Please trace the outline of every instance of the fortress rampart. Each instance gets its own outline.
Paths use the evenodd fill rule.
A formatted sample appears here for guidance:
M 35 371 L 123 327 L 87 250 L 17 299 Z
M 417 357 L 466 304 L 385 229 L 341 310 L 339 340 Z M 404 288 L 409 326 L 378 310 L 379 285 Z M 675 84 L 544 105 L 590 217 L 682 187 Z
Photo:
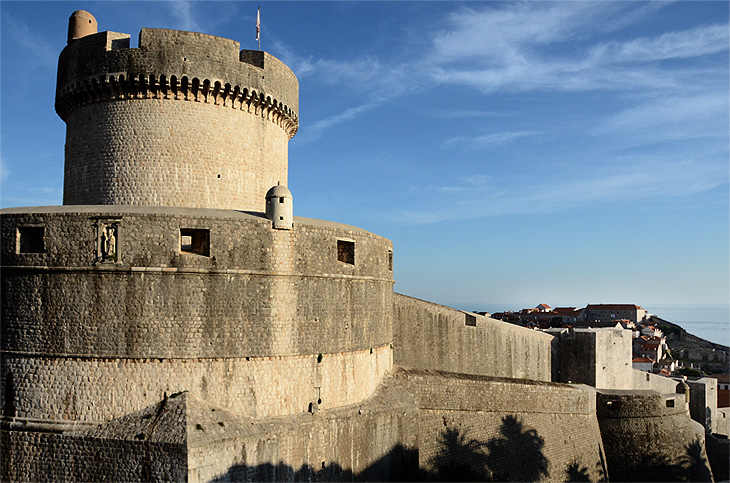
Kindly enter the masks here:
M 297 218 L 291 230 L 271 230 L 271 221 L 258 215 L 228 211 L 94 206 L 2 211 L 3 379 L 8 387 L 3 401 L 14 417 L 42 421 L 106 421 L 154 403 L 167 393 L 190 390 L 214 403 L 253 417 L 279 415 L 351 404 L 369 396 L 392 364 L 392 244 L 386 239 L 347 225 Z M 98 246 L 100 226 L 115 227 L 116 246 L 113 259 L 101 260 Z M 353 263 L 338 261 L 340 241 L 353 248 Z M 184 245 L 187 236 L 202 238 L 205 246 Z M 34 233 L 40 240 L 36 251 L 25 252 Z M 119 379 L 130 382 L 128 387 L 115 384 Z
M 541 381 L 551 381 L 552 353 L 553 337 L 547 334 L 516 326 L 475 314 L 468 313 L 396 293 L 394 297 L 394 328 L 395 334 L 394 363 L 406 367 L 441 370 L 452 372 L 500 377 L 508 377 Z
M 56 111 L 67 124 L 65 156 L 64 205 L 95 204 L 196 207 L 263 211 L 265 191 L 279 182 L 287 185 L 288 141 L 298 130 L 298 81 L 289 68 L 271 55 L 260 51 L 239 50 L 238 42 L 205 34 L 159 29 L 141 29 L 138 48 L 129 49 L 129 35 L 109 32 L 88 35 L 70 42 L 60 55 L 56 96 Z

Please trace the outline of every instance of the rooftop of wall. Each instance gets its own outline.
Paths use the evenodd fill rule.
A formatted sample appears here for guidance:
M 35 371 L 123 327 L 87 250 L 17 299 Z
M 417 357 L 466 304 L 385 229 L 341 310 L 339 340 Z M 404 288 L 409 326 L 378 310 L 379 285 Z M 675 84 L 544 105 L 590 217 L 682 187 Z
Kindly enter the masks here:
M 162 207 L 133 206 L 129 205 L 62 205 L 60 206 L 37 206 L 8 208 L 0 209 L 0 216 L 19 214 L 42 214 L 87 213 L 91 215 L 107 215 L 112 216 L 128 214 L 140 214 L 177 215 L 226 219 L 245 219 L 258 220 L 265 223 L 272 223 L 263 213 L 248 211 L 196 208 Z M 324 220 L 301 217 L 294 217 L 294 224 L 318 227 L 324 227 L 350 231 L 380 237 L 379 235 L 373 233 L 355 226 Z
M 106 31 L 76 39 L 64 48 L 60 55 L 57 84 L 57 95 L 77 88 L 81 83 L 95 80 L 103 83 L 112 75 L 116 76 L 123 75 L 128 79 L 135 76 L 164 75 L 169 79 L 173 75 L 180 79 L 187 76 L 190 81 L 196 77 L 202 84 L 207 78 L 213 85 L 217 80 L 224 86 L 228 84 L 233 88 L 247 89 L 275 100 L 292 112 L 294 117 L 298 117 L 298 82 L 292 70 L 275 57 L 265 52 L 241 50 L 238 41 L 201 33 L 163 29 L 144 28 L 140 31 L 138 48 L 129 48 L 129 35 Z

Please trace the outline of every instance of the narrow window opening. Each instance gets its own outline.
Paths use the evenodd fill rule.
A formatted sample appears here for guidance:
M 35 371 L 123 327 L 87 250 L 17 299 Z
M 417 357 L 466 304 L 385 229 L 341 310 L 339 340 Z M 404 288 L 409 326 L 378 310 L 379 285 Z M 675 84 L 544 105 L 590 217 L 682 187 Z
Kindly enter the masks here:
M 284 202 L 285 198 L 283 197 L 279 197 L 279 203 L 282 203 L 282 205 L 285 201 Z
M 674 399 L 667 399 L 666 402 L 666 407 L 671 408 L 675 407 L 675 403 Z
M 465 325 L 468 326 L 476 326 L 476 317 L 472 315 L 468 314 L 465 314 Z
M 18 227 L 17 232 L 17 253 L 41 253 L 45 252 L 45 227 L 30 227 Z
M 392 271 L 393 269 L 393 252 L 392 250 L 388 250 L 388 267 L 389 271 Z
M 338 261 L 349 264 L 354 265 L 355 263 L 354 257 L 355 253 L 355 244 L 353 241 L 339 240 L 337 242 L 337 249 L 338 251 L 337 256 Z
M 200 229 L 180 228 L 180 251 L 184 253 L 190 253 L 210 257 L 210 231 L 207 229 Z

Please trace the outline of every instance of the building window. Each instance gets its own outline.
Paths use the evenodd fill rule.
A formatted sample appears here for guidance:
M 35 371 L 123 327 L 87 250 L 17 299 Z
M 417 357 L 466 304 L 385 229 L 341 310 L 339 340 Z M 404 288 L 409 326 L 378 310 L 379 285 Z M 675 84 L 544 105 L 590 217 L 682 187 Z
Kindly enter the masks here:
M 355 253 L 355 245 L 354 241 L 338 240 L 337 243 L 337 256 L 338 261 L 349 264 L 354 265 L 356 260 L 354 259 Z
M 465 325 L 468 326 L 476 326 L 476 317 L 473 315 L 469 314 L 465 314 Z
M 210 257 L 210 231 L 207 229 L 202 229 L 180 228 L 180 251 L 184 253 L 190 253 Z
M 392 250 L 388 250 L 388 267 L 389 271 L 392 271 L 393 269 L 393 252 Z
M 45 252 L 45 227 L 40 226 L 17 227 L 17 253 L 41 253 Z

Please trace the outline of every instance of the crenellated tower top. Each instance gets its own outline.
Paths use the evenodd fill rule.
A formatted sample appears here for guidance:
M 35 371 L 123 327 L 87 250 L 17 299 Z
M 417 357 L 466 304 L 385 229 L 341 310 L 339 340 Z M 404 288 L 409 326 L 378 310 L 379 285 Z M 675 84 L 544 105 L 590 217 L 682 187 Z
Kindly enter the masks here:
M 56 95 L 56 112 L 67 124 L 64 194 L 64 204 L 103 204 L 194 207 L 265 211 L 265 193 L 272 186 L 287 183 L 288 141 L 298 130 L 298 82 L 292 71 L 274 56 L 260 51 L 240 50 L 237 41 L 194 32 L 145 28 L 140 31 L 138 48 L 130 48 L 130 35 L 113 32 L 96 32 L 96 21 L 88 12 L 80 11 L 72 14 L 69 25 L 69 43 L 60 54 Z

